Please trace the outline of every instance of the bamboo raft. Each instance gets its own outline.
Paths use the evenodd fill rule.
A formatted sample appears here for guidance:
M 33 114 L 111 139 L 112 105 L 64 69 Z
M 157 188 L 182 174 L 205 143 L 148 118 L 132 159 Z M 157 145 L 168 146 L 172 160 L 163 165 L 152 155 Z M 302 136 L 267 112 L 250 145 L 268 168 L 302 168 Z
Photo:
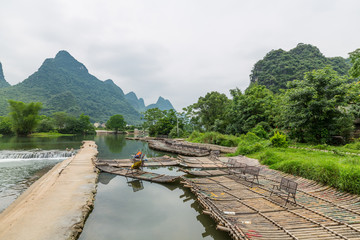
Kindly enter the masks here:
M 175 158 L 167 156 L 163 156 L 161 157 L 149 158 L 144 162 L 144 166 L 147 167 L 160 167 L 175 166 L 179 165 L 179 161 Z M 131 159 L 115 159 L 111 160 L 98 160 L 96 164 L 97 166 L 106 165 L 119 168 L 125 168 L 130 167 L 133 163 Z
M 129 172 L 127 168 L 120 168 L 112 166 L 106 165 L 97 165 L 97 168 L 102 171 L 105 172 L 119 175 L 136 179 L 159 183 L 169 183 L 174 182 L 180 177 L 178 176 L 171 176 L 160 174 L 138 170 L 134 172 Z
M 225 164 L 228 158 L 222 157 L 210 157 L 212 156 L 206 157 L 187 157 L 179 155 L 178 157 L 179 161 L 179 165 L 182 167 L 189 168 L 193 168 L 212 169 L 218 169 L 227 168 L 229 167 Z
M 206 148 L 183 143 L 179 143 L 175 141 L 165 140 L 150 140 L 149 142 L 148 140 L 149 148 L 156 150 L 174 153 L 183 155 L 188 156 L 193 156 L 198 157 L 207 156 L 210 154 L 210 150 Z
M 208 214 L 218 222 L 217 228 L 228 232 L 233 239 L 360 239 L 360 196 L 340 192 L 330 187 L 321 185 L 313 181 L 289 175 L 261 166 L 260 177 L 260 183 L 250 187 L 250 183 L 234 175 L 229 175 L 204 178 L 194 178 L 190 179 L 182 177 L 184 186 L 191 189 L 204 209 L 203 213 Z M 270 196 L 270 190 L 273 184 L 279 184 L 280 180 L 284 176 L 297 182 L 298 188 L 296 199 L 297 204 L 293 203 L 284 206 L 285 200 L 277 195 Z
M 227 171 L 219 170 L 197 170 L 199 171 L 193 170 L 195 171 L 184 169 L 179 169 L 182 171 L 190 175 L 196 176 L 199 177 L 206 177 L 215 176 L 228 175 L 228 173 Z

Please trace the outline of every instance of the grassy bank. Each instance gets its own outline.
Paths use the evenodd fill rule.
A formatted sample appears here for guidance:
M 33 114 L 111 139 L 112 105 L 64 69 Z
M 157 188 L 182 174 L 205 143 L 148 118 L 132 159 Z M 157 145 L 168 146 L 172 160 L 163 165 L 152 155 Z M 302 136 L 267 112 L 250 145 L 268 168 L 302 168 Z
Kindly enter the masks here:
M 210 133 L 196 133 L 191 135 L 188 140 L 195 142 L 206 143 L 211 143 L 226 146 L 238 146 L 237 151 L 234 155 L 245 155 L 252 158 L 258 159 L 262 164 L 267 165 L 272 169 L 278 170 L 284 172 L 316 181 L 336 188 L 340 190 L 352 193 L 360 194 L 360 155 L 360 140 L 353 143 L 342 146 L 316 145 L 302 144 L 295 143 L 283 148 L 279 148 L 273 147 L 271 141 L 267 139 L 261 138 L 255 134 L 250 132 L 248 134 L 237 137 L 208 132 Z
M 331 152 L 324 152 L 300 149 L 284 148 L 272 148 L 270 147 L 255 153 L 249 154 L 246 156 L 253 158 L 259 159 L 262 164 L 267 165 L 272 169 L 279 170 L 287 173 L 292 174 L 316 181 L 336 188 L 340 190 L 352 193 L 360 194 L 360 156 L 338 154 Z

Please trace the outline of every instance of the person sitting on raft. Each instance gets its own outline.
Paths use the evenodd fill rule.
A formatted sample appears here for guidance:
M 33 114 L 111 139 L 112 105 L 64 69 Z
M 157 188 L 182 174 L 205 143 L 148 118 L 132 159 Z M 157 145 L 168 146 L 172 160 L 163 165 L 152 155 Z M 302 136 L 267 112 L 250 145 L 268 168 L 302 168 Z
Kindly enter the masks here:
M 142 153 L 143 152 L 139 151 L 134 155 L 134 158 L 141 158 Z

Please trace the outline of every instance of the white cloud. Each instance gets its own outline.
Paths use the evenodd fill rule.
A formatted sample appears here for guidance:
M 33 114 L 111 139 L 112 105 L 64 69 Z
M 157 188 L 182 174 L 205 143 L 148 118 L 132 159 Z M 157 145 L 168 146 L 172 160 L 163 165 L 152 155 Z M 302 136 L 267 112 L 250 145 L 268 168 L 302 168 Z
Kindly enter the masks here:
M 355 0 L 292 0 L 254 0 L 250 1 L 240 0 L 200 0 L 196 1 L 184 0 L 169 1 L 165 0 L 104 1 L 94 0 L 56 0 L 52 1 L 38 0 L 16 0 L 3 2 L 0 11 L 0 60 L 3 64 L 5 77 L 13 85 L 23 80 L 38 69 L 45 58 L 54 57 L 57 52 L 63 49 L 69 51 L 76 59 L 85 64 L 91 73 L 100 79 L 112 79 L 126 92 L 133 91 L 148 104 L 156 101 L 159 95 L 168 98 L 178 110 L 197 101 L 199 97 L 210 91 L 217 91 L 228 94 L 230 89 L 238 87 L 243 90 L 249 85 L 249 77 L 253 65 L 272 49 L 290 50 L 300 42 L 314 44 L 328 57 L 339 56 L 348 57 L 348 53 L 360 47 L 358 25 L 360 21 L 360 2 Z

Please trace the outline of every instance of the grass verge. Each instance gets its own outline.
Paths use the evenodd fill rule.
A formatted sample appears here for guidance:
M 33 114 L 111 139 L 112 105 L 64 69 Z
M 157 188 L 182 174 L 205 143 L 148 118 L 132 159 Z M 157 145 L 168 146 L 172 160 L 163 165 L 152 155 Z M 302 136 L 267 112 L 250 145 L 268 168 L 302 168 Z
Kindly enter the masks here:
M 249 157 L 258 159 L 262 164 L 267 165 L 272 169 L 303 177 L 309 179 L 334 187 L 340 190 L 356 194 L 360 194 L 360 157 L 358 156 L 341 154 L 337 154 L 333 152 L 325 152 L 302 149 L 282 148 L 277 148 L 267 147 L 269 148 L 264 148 L 257 152 L 246 155 Z

